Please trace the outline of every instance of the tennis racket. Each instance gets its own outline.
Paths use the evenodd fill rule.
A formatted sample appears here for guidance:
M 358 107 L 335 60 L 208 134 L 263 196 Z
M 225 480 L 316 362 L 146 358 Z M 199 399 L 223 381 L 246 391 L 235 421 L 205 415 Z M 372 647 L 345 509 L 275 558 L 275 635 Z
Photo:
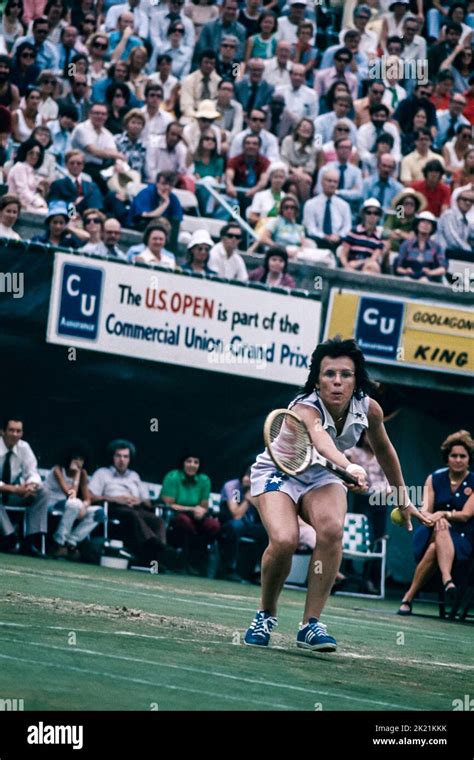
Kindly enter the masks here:
M 278 469 L 290 476 L 295 477 L 305 471 L 313 465 L 318 464 L 332 473 L 348 484 L 358 485 L 358 480 L 344 469 L 323 456 L 315 449 L 305 422 L 294 412 L 287 409 L 278 409 L 273 411 L 267 416 L 264 426 L 264 441 L 270 456 Z

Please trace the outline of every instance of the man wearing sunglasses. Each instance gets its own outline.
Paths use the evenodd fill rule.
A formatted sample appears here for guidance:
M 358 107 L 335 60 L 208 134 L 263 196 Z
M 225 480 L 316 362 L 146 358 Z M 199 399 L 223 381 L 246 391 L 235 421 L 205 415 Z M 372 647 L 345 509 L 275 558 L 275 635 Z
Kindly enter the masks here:
M 370 161 L 375 147 L 375 141 L 384 131 L 393 137 L 394 143 L 392 153 L 396 160 L 400 160 L 401 154 L 401 144 L 399 131 L 396 126 L 388 121 L 389 117 L 389 110 L 387 106 L 382 103 L 370 107 L 370 121 L 357 129 L 357 148 L 360 156 L 363 161 Z
M 324 68 L 320 68 L 315 74 L 314 88 L 319 98 L 324 98 L 332 85 L 336 82 L 342 81 L 346 83 L 353 100 L 357 99 L 358 89 L 358 82 L 356 77 L 349 69 L 353 57 L 351 51 L 347 48 L 341 48 L 340 47 L 334 55 L 334 65 Z
M 264 157 L 270 161 L 280 161 L 280 156 L 278 142 L 276 137 L 271 132 L 264 128 L 267 119 L 266 112 L 259 108 L 254 108 L 251 112 L 248 121 L 248 127 L 236 135 L 232 141 L 230 148 L 228 157 L 231 159 L 241 154 L 243 150 L 245 138 L 248 136 L 257 136 L 260 140 L 260 146 L 259 153 Z
M 195 56 L 199 56 L 204 49 L 213 49 L 217 55 L 223 37 L 226 35 L 232 35 L 238 38 L 238 44 L 235 57 L 237 61 L 242 61 L 245 55 L 246 33 L 245 27 L 237 21 L 239 5 L 237 0 L 224 0 L 220 17 L 214 21 L 206 23 L 203 27 L 196 50 Z
M 17 38 L 12 50 L 12 56 L 20 44 L 27 42 L 31 43 L 36 53 L 36 63 L 41 70 L 46 69 L 57 70 L 59 65 L 59 55 L 56 47 L 50 42 L 47 39 L 49 32 L 49 23 L 47 17 L 40 17 L 33 20 L 32 34 Z
M 192 22 L 184 13 L 184 0 L 167 0 L 166 4 L 161 4 L 157 7 L 158 4 L 150 3 L 150 39 L 154 49 L 159 49 L 162 53 L 162 48 L 167 47 L 168 42 L 167 37 L 170 26 L 178 23 L 184 28 L 183 41 L 183 45 L 193 51 L 196 43 L 196 38 L 194 26 Z
M 248 274 L 244 260 L 237 251 L 242 240 L 242 232 L 238 224 L 234 222 L 231 222 L 222 227 L 220 241 L 211 250 L 208 262 L 208 266 L 220 277 L 231 280 L 248 281 Z
M 349 29 L 343 33 L 341 43 L 327 48 L 323 56 L 320 67 L 322 69 L 328 68 L 334 65 L 336 57 L 342 46 L 350 52 L 352 56 L 348 68 L 357 78 L 358 83 L 369 78 L 368 56 L 360 50 L 361 36 L 359 32 L 355 29 Z

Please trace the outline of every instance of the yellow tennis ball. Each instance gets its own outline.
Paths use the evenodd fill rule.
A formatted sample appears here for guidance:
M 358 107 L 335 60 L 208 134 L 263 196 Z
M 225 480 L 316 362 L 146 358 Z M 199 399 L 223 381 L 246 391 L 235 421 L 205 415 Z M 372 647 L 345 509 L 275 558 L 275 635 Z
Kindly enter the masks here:
M 399 526 L 404 525 L 404 519 L 400 510 L 398 507 L 397 507 L 392 510 L 391 515 L 391 519 L 394 524 Z

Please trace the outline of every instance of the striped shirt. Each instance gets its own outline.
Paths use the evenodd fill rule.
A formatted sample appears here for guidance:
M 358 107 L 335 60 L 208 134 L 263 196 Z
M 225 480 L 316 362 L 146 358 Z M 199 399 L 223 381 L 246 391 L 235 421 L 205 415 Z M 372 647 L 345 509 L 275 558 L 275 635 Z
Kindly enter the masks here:
M 350 231 L 343 241 L 350 246 L 350 250 L 348 256 L 349 261 L 366 259 L 371 257 L 375 251 L 383 252 L 384 244 L 377 232 L 368 233 L 363 225 L 359 224 L 356 228 Z

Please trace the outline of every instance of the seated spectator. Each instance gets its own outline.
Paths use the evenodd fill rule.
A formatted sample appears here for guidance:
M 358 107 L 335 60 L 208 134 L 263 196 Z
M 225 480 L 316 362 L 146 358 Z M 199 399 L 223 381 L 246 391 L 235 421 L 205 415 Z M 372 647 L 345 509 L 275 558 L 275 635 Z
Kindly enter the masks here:
M 129 103 L 131 95 L 129 87 L 124 83 L 119 83 L 110 84 L 106 90 L 105 99 L 108 109 L 108 115 L 107 120 L 104 126 L 110 132 L 114 135 L 122 134 L 123 128 L 123 119 L 129 108 Z
M 396 160 L 387 152 L 380 155 L 378 159 L 377 172 L 374 177 L 369 175 L 364 181 L 362 193 L 364 201 L 373 196 L 377 198 L 383 210 L 387 210 L 390 206 L 394 199 L 403 189 L 403 185 L 393 178 L 396 166 Z
M 214 132 L 207 128 L 200 136 L 198 147 L 192 156 L 189 152 L 187 160 L 192 162 L 189 167 L 189 171 L 196 181 L 205 179 L 214 186 L 222 182 L 224 170 L 224 159 L 218 154 L 217 145 L 217 140 Z M 195 190 L 198 200 L 201 214 L 205 216 L 212 216 L 216 206 L 216 202 L 204 185 L 198 185 Z
M 17 240 L 21 239 L 20 235 L 12 228 L 17 223 L 21 209 L 21 201 L 14 195 L 10 194 L 6 194 L 0 197 L 0 238 L 5 238 Z
M 59 166 L 64 166 L 65 160 L 65 156 L 72 148 L 72 133 L 78 121 L 78 111 L 74 106 L 60 105 L 58 113 L 58 119 L 48 123 L 52 138 L 52 145 L 49 151 L 54 155 Z
M 8 56 L 0 53 L 0 103 L 12 112 L 18 109 L 20 104 L 20 94 L 17 86 L 11 83 L 12 60 Z
M 317 59 L 318 53 L 317 49 L 310 43 L 314 38 L 314 29 L 313 24 L 309 21 L 304 20 L 298 25 L 297 38 L 296 44 L 292 45 L 291 56 L 293 63 L 302 64 L 305 69 L 305 80 L 307 85 L 312 87 L 314 83 L 314 71 Z
M 125 160 L 130 168 L 139 173 L 141 179 L 145 182 L 146 174 L 145 166 L 146 156 L 146 147 L 142 138 L 145 125 L 145 116 L 141 110 L 135 108 L 128 111 L 123 119 L 123 123 L 124 131 L 116 135 L 115 142 L 118 151 L 125 156 Z
M 44 178 L 37 173 L 42 164 L 44 157 L 44 149 L 38 141 L 30 139 L 22 143 L 17 152 L 14 164 L 8 174 L 8 192 L 18 197 L 22 205 L 22 210 L 35 213 L 46 213 L 48 208 L 45 198 L 47 191 L 47 184 Z
M 73 149 L 67 152 L 65 156 L 66 166 L 66 176 L 53 182 L 48 193 L 48 202 L 58 201 L 62 201 L 68 204 L 73 204 L 77 211 L 82 214 L 85 210 L 90 208 L 97 209 L 102 209 L 103 205 L 103 199 L 99 189 L 89 176 L 83 173 L 85 163 L 83 151 Z
M 238 575 L 237 566 L 240 538 L 249 538 L 253 540 L 252 549 L 253 562 L 249 562 L 249 567 L 256 564 L 262 555 L 268 543 L 268 537 L 255 505 L 255 500 L 250 493 L 250 468 L 248 468 L 241 477 L 225 482 L 221 490 L 220 501 L 219 520 L 221 527 L 219 542 L 222 564 L 222 574 L 225 579 L 239 582 L 253 579 L 251 575 L 246 579 Z
M 44 223 L 46 228 L 45 234 L 33 236 L 32 241 L 47 244 L 56 247 L 70 248 L 77 249 L 81 247 L 82 243 L 80 239 L 70 229 L 70 220 L 68 206 L 62 201 L 55 201 L 50 204 Z
M 93 86 L 99 81 L 107 79 L 107 70 L 106 66 L 108 46 L 109 47 L 108 35 L 102 32 L 94 32 L 87 41 L 87 47 L 89 52 L 90 62 L 90 70 L 91 82 Z
M 115 439 L 108 445 L 107 452 L 112 461 L 112 466 L 99 468 L 92 476 L 89 483 L 89 489 L 93 503 L 108 503 L 108 516 L 111 520 L 118 519 L 120 524 L 118 529 L 122 534 L 125 543 L 142 564 L 147 565 L 155 560 L 159 562 L 159 570 L 174 569 L 178 566 L 176 554 L 166 543 L 165 527 L 162 520 L 154 514 L 147 489 L 136 471 L 129 469 L 129 465 L 136 452 L 134 444 L 127 440 Z
M 349 48 L 337 46 L 338 48 L 334 55 L 334 64 L 327 68 L 321 68 L 315 72 L 314 87 L 319 98 L 323 99 L 327 95 L 330 88 L 335 82 L 341 80 L 346 82 L 348 86 L 350 94 L 353 100 L 357 99 L 358 86 L 357 77 L 347 69 L 352 62 L 353 56 Z
M 185 6 L 184 13 L 193 23 L 196 35 L 196 41 L 198 40 L 201 32 L 204 25 L 215 20 L 219 17 L 219 10 L 214 0 L 206 0 L 206 4 L 203 4 L 202 0 L 191 0 L 190 4 Z
M 355 118 L 355 123 L 357 127 L 370 122 L 370 110 L 371 106 L 380 104 L 384 98 L 386 87 L 382 80 L 371 80 L 367 89 L 367 95 L 363 98 L 359 98 L 354 102 Z
M 330 141 L 333 135 L 336 123 L 348 117 L 352 107 L 352 100 L 349 94 L 339 94 L 334 99 L 333 109 L 317 117 L 314 122 L 318 145 L 320 146 Z M 344 132 L 349 127 L 346 134 L 351 137 L 352 142 L 356 143 L 357 137 L 357 132 L 353 124 L 351 123 L 344 128 Z M 342 132 L 341 127 L 338 132 Z M 341 133 L 338 137 L 342 137 Z
M 152 82 L 148 82 L 145 88 L 145 105 L 140 109 L 145 118 L 145 125 L 141 137 L 142 141 L 146 143 L 146 140 L 150 137 L 164 134 L 169 123 L 173 122 L 173 117 L 165 110 L 161 106 L 163 99 L 163 89 L 161 85 Z
M 468 103 L 463 94 L 456 93 L 451 96 L 448 109 L 437 111 L 436 115 L 437 119 L 438 129 L 434 143 L 435 148 L 441 149 L 446 142 L 455 136 L 457 127 L 462 124 L 469 125 L 467 118 L 462 113 Z
M 172 270 L 176 269 L 176 263 L 175 256 L 165 249 L 167 238 L 167 229 L 158 223 L 155 223 L 148 226 L 144 232 L 143 241 L 145 248 L 134 259 L 134 263 L 145 263 L 149 265 L 157 265 Z
M 319 171 L 316 187 L 316 192 L 320 194 L 322 187 L 322 180 L 328 170 L 336 170 L 339 174 L 338 186 L 336 192 L 337 196 L 351 205 L 351 209 L 355 211 L 362 198 L 363 181 L 361 169 L 348 162 L 353 148 L 350 138 L 342 137 L 335 140 L 335 147 L 337 159 L 324 165 Z
M 444 170 L 443 165 L 439 159 L 435 159 L 427 162 L 423 169 L 423 175 L 424 179 L 411 182 L 410 186 L 423 194 L 427 201 L 427 209 L 438 218 L 445 209 L 449 208 L 450 196 L 450 190 L 448 185 L 442 182 Z
M 133 33 L 134 22 L 133 13 L 125 11 L 120 14 L 118 19 L 117 30 L 112 32 L 109 36 L 109 49 L 111 53 L 111 57 L 112 61 L 116 61 L 120 60 L 127 61 L 133 48 L 142 45 L 142 39 Z
M 31 43 L 26 41 L 19 44 L 14 50 L 13 57 L 10 82 L 18 88 L 20 96 L 25 96 L 29 90 L 30 86 L 34 86 L 41 72 L 41 68 L 37 62 L 37 54 L 35 46 Z
M 24 553 L 45 559 L 46 555 L 39 548 L 40 542 L 47 532 L 48 499 L 38 471 L 37 460 L 29 444 L 23 440 L 23 420 L 6 416 L 1 424 L 0 451 L 0 495 L 0 534 L 1 538 L 0 551 L 15 552 L 19 548 L 14 528 L 5 506 L 15 506 L 28 507 L 25 511 L 25 542 Z
M 33 131 L 30 137 L 40 143 L 44 149 L 44 159 L 42 165 L 38 170 L 38 174 L 46 179 L 49 187 L 60 175 L 55 155 L 50 150 L 52 143 L 52 136 L 48 126 L 38 126 Z
M 24 17 L 24 9 L 22 0 L 8 0 L 3 8 L 2 19 L 0 25 L 0 34 L 4 40 L 6 52 L 10 53 L 16 40 L 20 37 L 24 35 L 24 29 L 22 21 Z
M 230 144 L 234 138 L 243 128 L 243 110 L 241 104 L 234 98 L 234 86 L 233 82 L 222 80 L 218 85 L 217 95 L 213 103 L 220 116 L 214 121 L 214 126 L 224 131 L 226 138 L 225 143 Z
M 161 46 L 166 40 L 166 33 L 170 24 L 177 21 L 181 22 L 185 29 L 185 44 L 192 49 L 195 47 L 195 33 L 193 24 L 189 18 L 184 14 L 182 0 L 167 0 L 167 3 L 161 5 L 156 13 L 152 10 L 150 17 L 149 36 L 151 44 L 155 47 Z
M 221 41 L 216 64 L 216 72 L 221 77 L 221 81 L 228 81 L 234 83 L 239 75 L 241 70 L 239 62 L 235 58 L 239 42 L 235 36 L 231 35 L 224 35 Z
M 277 138 L 264 127 L 267 117 L 266 112 L 260 108 L 253 107 L 250 113 L 249 126 L 235 136 L 230 147 L 228 158 L 234 158 L 243 152 L 243 146 L 245 138 L 249 136 L 257 136 L 260 140 L 260 147 L 259 151 L 261 155 L 271 161 L 275 161 L 280 160 L 279 150 Z
M 404 74 L 403 59 L 397 56 L 388 56 L 385 60 L 386 74 L 384 82 L 386 88 L 381 102 L 386 105 L 389 109 L 390 114 L 393 114 L 399 102 L 406 98 L 408 92 L 399 84 L 403 79 Z
M 169 172 L 161 172 L 157 174 L 156 181 L 145 188 L 133 199 L 129 214 L 128 226 L 133 229 L 143 230 L 151 218 L 157 220 L 161 217 L 165 218 L 172 224 L 172 233 L 170 243 L 171 250 L 176 250 L 179 227 L 183 217 L 183 210 L 177 197 L 172 191 L 177 176 Z
M 271 85 L 275 87 L 285 84 L 290 84 L 291 52 L 291 43 L 285 39 L 280 39 L 277 43 L 275 56 L 265 61 L 265 80 Z
M 453 172 L 452 190 L 453 192 L 458 188 L 474 182 L 474 147 L 467 149 L 464 154 L 464 160 L 462 168 L 458 169 Z
M 415 150 L 403 158 L 401 162 L 400 180 L 407 186 L 413 182 L 423 179 L 423 170 L 427 163 L 431 161 L 436 160 L 443 164 L 444 162 L 439 155 L 431 150 L 432 138 L 430 130 L 426 127 L 418 130 L 415 136 Z
M 242 257 L 237 251 L 239 244 L 242 240 L 242 232 L 239 225 L 235 222 L 230 222 L 222 228 L 220 235 L 220 240 L 211 250 L 208 265 L 220 277 L 224 279 L 244 281 L 248 281 L 248 275 L 245 263 Z
M 235 86 L 235 98 L 242 106 L 244 113 L 248 117 L 253 109 L 259 109 L 268 104 L 274 91 L 274 87 L 265 80 L 264 76 L 265 65 L 263 60 L 258 58 L 253 58 L 248 61 L 247 72 L 244 76 Z
M 274 247 L 266 251 L 265 260 L 263 265 L 252 270 L 249 275 L 249 280 L 253 282 L 260 282 L 272 287 L 280 287 L 295 288 L 296 284 L 294 278 L 287 273 L 288 255 L 284 248 Z
M 38 110 L 41 98 L 39 89 L 35 87 L 30 87 L 24 98 L 24 106 L 20 108 L 12 113 L 12 137 L 18 142 L 22 143 L 31 137 L 34 128 L 42 124 L 42 117 Z
M 202 566 L 207 544 L 215 539 L 220 529 L 219 519 L 208 515 L 211 484 L 209 477 L 200 471 L 201 459 L 197 456 L 195 450 L 191 450 L 186 455 L 182 457 L 178 468 L 167 473 L 164 478 L 160 497 L 174 512 L 170 527 L 173 531 L 173 542 L 178 546 L 184 546 L 186 556 L 188 560 L 188 571 L 193 572 L 196 565 Z
M 148 76 L 148 84 L 157 84 L 162 88 L 163 94 L 163 106 L 166 111 L 174 113 L 179 101 L 179 96 L 180 84 L 177 78 L 171 74 L 172 58 L 167 55 L 158 55 L 155 66 L 156 72 Z
M 290 74 L 291 84 L 277 87 L 275 93 L 283 96 L 286 109 L 292 116 L 295 123 L 304 117 L 315 119 L 318 113 L 318 100 L 316 94 L 313 89 L 305 84 L 305 75 L 306 69 L 304 65 L 299 63 L 293 63 Z
M 210 275 L 214 275 L 217 273 L 208 266 L 210 251 L 214 244 L 209 234 L 206 230 L 197 230 L 193 235 L 187 246 L 188 260 L 181 268 L 183 272 L 200 274 L 205 276 Z
M 305 203 L 303 217 L 304 226 L 309 237 L 316 242 L 319 247 L 334 250 L 338 247 L 351 228 L 352 224 L 350 205 L 336 194 L 340 178 L 339 172 L 334 169 L 328 169 L 322 177 L 322 192 Z
M 217 149 L 219 154 L 227 151 L 227 144 L 225 144 L 226 137 L 222 130 L 214 125 L 214 121 L 219 118 L 220 115 L 215 106 L 213 100 L 203 100 L 200 104 L 198 109 L 193 115 L 193 119 L 188 121 L 183 132 L 183 139 L 189 150 L 193 152 L 197 149 L 201 135 L 206 131 L 212 131 L 216 138 Z
M 238 199 L 241 214 L 244 214 L 254 195 L 266 187 L 268 180 L 268 170 L 270 163 L 268 159 L 261 154 L 261 137 L 257 134 L 249 134 L 244 137 L 242 153 L 228 160 L 225 175 L 225 187 L 227 195 L 232 199 Z
M 53 71 L 49 70 L 43 70 L 38 79 L 38 83 L 40 94 L 40 101 L 38 110 L 44 123 L 57 119 L 59 108 L 55 98 L 57 94 L 58 85 L 58 81 Z
M 104 257 L 108 256 L 108 250 L 103 241 L 104 233 L 104 225 L 107 217 L 101 211 L 96 208 L 88 208 L 82 215 L 84 230 L 89 234 L 89 241 L 79 249 L 81 253 L 87 253 Z
M 309 258 L 314 262 L 334 266 L 333 256 L 329 251 L 318 250 L 312 240 L 307 239 L 305 227 L 297 222 L 300 211 L 299 201 L 293 194 L 287 194 L 281 202 L 279 215 L 275 218 L 269 220 L 259 233 L 259 243 L 271 247 L 283 247 L 290 259 Z
M 474 262 L 474 223 L 469 221 L 466 214 L 472 209 L 474 201 L 474 193 L 464 190 L 456 197 L 455 206 L 443 212 L 439 220 L 438 233 L 437 239 L 441 246 L 446 249 L 446 254 L 452 258 L 456 258 L 456 254 L 461 254 L 470 253 Z
M 250 59 L 255 58 L 268 60 L 275 56 L 278 39 L 276 33 L 278 29 L 278 20 L 276 15 L 272 11 L 264 10 L 259 16 L 257 22 L 258 31 L 250 36 L 247 40 L 245 56 L 246 67 Z
M 422 194 L 410 188 L 406 188 L 396 195 L 391 202 L 391 213 L 387 213 L 384 224 L 384 231 L 390 242 L 390 250 L 395 252 L 399 251 L 401 243 L 406 240 L 410 240 L 414 238 L 414 224 L 417 214 L 426 209 L 426 200 Z
M 200 55 L 200 59 L 199 68 L 195 71 L 187 76 L 182 80 L 180 98 L 180 108 L 183 117 L 188 120 L 193 117 L 195 111 L 197 111 L 202 100 L 208 100 L 216 97 L 217 93 L 217 86 L 220 80 L 219 75 L 215 72 L 217 57 L 216 53 L 211 49 L 206 49 Z
M 469 147 L 474 147 L 474 136 L 471 124 L 460 124 L 456 129 L 456 136 L 444 145 L 442 151 L 446 172 L 453 175 L 455 171 L 464 168 L 464 159 L 466 151 Z
M 468 88 L 464 94 L 466 101 L 466 106 L 463 111 L 463 114 L 467 119 L 471 125 L 474 125 L 474 73 L 472 73 L 469 78 L 468 83 Z
M 286 165 L 289 171 L 289 177 L 291 181 L 296 183 L 298 188 L 298 197 L 303 202 L 309 198 L 310 192 L 313 182 L 313 178 L 316 168 L 316 158 L 317 150 L 314 143 L 315 133 L 315 129 L 313 121 L 309 119 L 302 118 L 294 127 L 291 135 L 286 136 L 283 141 L 281 147 L 281 159 Z
M 121 224 L 116 218 L 107 218 L 104 224 L 104 243 L 107 250 L 107 256 L 113 258 L 123 261 L 127 260 L 127 257 L 123 250 L 118 246 L 122 232 Z
M 259 30 L 260 8 L 260 0 L 246 0 L 238 15 L 238 22 L 242 24 L 246 31 L 246 36 L 248 37 L 254 34 Z
M 111 64 L 108 69 L 106 78 L 102 78 L 93 85 L 91 97 L 93 103 L 105 103 L 105 95 L 108 87 L 112 84 L 119 82 L 126 84 L 130 90 L 131 94 L 129 106 L 132 108 L 140 107 L 141 103 L 134 95 L 134 88 L 129 79 L 130 74 L 129 65 L 126 60 L 120 60 L 115 63 Z
M 88 475 L 85 468 L 86 458 L 82 445 L 77 445 L 64 452 L 59 463 L 52 468 L 45 479 L 44 487 L 48 497 L 49 511 L 61 511 L 63 514 L 53 537 L 52 556 L 57 559 L 62 558 L 78 561 L 81 557 L 78 546 L 97 526 L 104 513 L 100 508 L 91 507 L 91 499 L 88 488 Z
M 437 225 L 436 217 L 429 211 L 423 211 L 417 217 L 414 224 L 415 237 L 402 243 L 399 254 L 394 265 L 394 274 L 421 282 L 441 282 L 447 270 L 447 263 L 443 252 L 438 243 L 433 240 Z
M 392 136 L 394 140 L 394 145 L 392 150 L 392 154 L 396 160 L 399 160 L 401 155 L 401 147 L 399 131 L 393 123 L 388 122 L 389 116 L 389 109 L 382 103 L 370 107 L 370 121 L 357 129 L 357 149 L 362 160 L 369 160 L 376 139 L 382 131 L 386 132 Z
M 413 547 L 416 560 L 418 564 L 410 587 L 403 597 L 398 614 L 405 616 L 412 614 L 412 604 L 415 596 L 437 569 L 440 571 L 446 602 L 454 600 L 457 590 L 452 575 L 454 560 L 463 561 L 472 558 L 474 550 L 474 475 L 470 470 L 473 461 L 474 443 L 468 431 L 460 430 L 448 436 L 441 446 L 442 455 L 447 467 L 434 471 L 425 482 L 422 511 L 434 522 L 434 529 L 423 526 L 418 527 L 413 536 Z
M 464 94 L 469 86 L 469 79 L 474 72 L 473 52 L 470 46 L 463 43 L 458 46 L 454 50 L 441 64 L 440 69 L 442 71 L 446 69 L 450 71 L 454 79 L 453 92 Z
M 155 61 L 158 55 L 166 55 L 170 57 L 172 61 L 172 65 L 171 69 L 172 75 L 181 80 L 189 75 L 191 66 L 192 50 L 187 45 L 185 41 L 185 28 L 180 20 L 175 20 L 170 23 L 168 30 L 166 34 L 166 39 L 161 46 L 156 47 L 150 62 L 150 66 L 153 70 L 156 66 Z
M 375 174 L 378 170 L 379 163 L 384 154 L 391 154 L 394 142 L 392 135 L 383 132 L 376 138 L 373 151 L 370 158 L 362 162 L 362 170 L 364 178 L 368 178 Z M 391 156 L 394 168 L 398 168 L 398 162 Z M 402 189 L 403 185 L 397 181 L 397 185 Z
M 203 55 L 203 51 L 210 50 L 217 52 L 223 36 L 231 34 L 237 37 L 239 41 L 239 45 L 237 57 L 240 62 L 244 59 L 245 51 L 246 29 L 242 24 L 237 21 L 238 11 L 238 5 L 236 0 L 224 0 L 221 6 L 221 16 L 214 21 L 208 22 L 203 26 L 196 49 L 196 53 L 198 57 Z
M 58 102 L 58 106 L 73 106 L 78 112 L 80 122 L 84 122 L 88 117 L 93 104 L 89 96 L 89 85 L 86 75 L 76 72 L 69 81 L 70 91 L 62 98 Z M 105 102 L 105 86 L 104 93 L 101 102 Z
M 144 93 L 146 84 L 148 81 L 148 76 L 144 70 L 147 65 L 148 59 L 148 53 L 146 48 L 143 44 L 133 48 L 128 59 L 129 69 L 129 77 L 128 86 L 131 90 L 137 101 L 143 104 L 145 98 Z
M 265 223 L 268 218 L 272 218 L 279 215 L 280 204 L 285 195 L 282 189 L 287 177 L 286 165 L 282 162 L 276 162 L 271 164 L 268 171 L 269 181 L 269 188 L 261 191 L 254 195 L 251 206 L 247 209 L 247 216 L 250 223 L 254 226 L 258 227 L 260 222 Z
M 419 108 L 415 113 L 413 119 L 413 132 L 403 133 L 401 134 L 402 155 L 406 156 L 416 150 L 416 143 L 419 131 L 427 127 L 428 120 L 426 112 L 423 108 Z
M 436 111 L 446 110 L 449 108 L 450 98 L 452 97 L 454 84 L 454 77 L 451 71 L 441 70 L 436 77 L 436 83 L 434 92 L 430 99 L 433 104 L 434 104 Z
M 381 274 L 383 255 L 385 245 L 377 229 L 377 224 L 384 213 L 378 199 L 370 198 L 363 203 L 361 213 L 361 221 L 343 240 L 339 256 L 340 262 L 346 271 L 357 271 L 368 274 Z
M 185 145 L 183 143 L 183 130 L 179 122 L 172 121 L 167 125 L 165 135 L 154 136 L 149 141 L 146 153 L 146 174 L 148 181 L 152 182 L 159 171 L 161 173 L 166 172 L 175 174 L 180 185 L 184 182 L 191 179 L 188 174 L 188 169 L 186 164 L 187 152 Z
M 343 118 L 335 122 L 332 134 L 332 139 L 321 146 L 320 142 L 318 141 L 319 150 L 317 156 L 317 168 L 320 169 L 326 164 L 337 160 L 337 155 L 335 145 L 336 142 L 343 137 L 347 137 L 350 135 L 352 126 L 349 119 Z M 353 144 L 349 158 L 349 162 L 358 166 L 360 162 L 360 158 L 357 149 Z M 367 162 L 363 161 L 363 165 Z
M 72 145 L 83 152 L 85 156 L 85 170 L 96 183 L 103 194 L 107 193 L 107 187 L 101 171 L 107 168 L 117 159 L 125 159 L 124 155 L 117 150 L 114 138 L 111 132 L 104 127 L 108 114 L 107 107 L 103 104 L 95 103 L 90 110 L 89 118 L 84 122 L 77 125 L 72 134 Z

